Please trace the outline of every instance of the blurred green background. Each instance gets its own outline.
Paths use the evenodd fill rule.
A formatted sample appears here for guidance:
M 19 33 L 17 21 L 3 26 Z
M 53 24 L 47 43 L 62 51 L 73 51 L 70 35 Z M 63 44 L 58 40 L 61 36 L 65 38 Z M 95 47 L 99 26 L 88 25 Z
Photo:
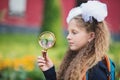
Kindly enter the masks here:
M 45 80 L 43 74 L 39 68 L 38 69 L 37 63 L 36 61 L 38 56 L 41 55 L 41 50 L 43 49 L 39 46 L 38 42 L 39 34 L 44 31 L 49 31 L 53 32 L 56 36 L 56 45 L 52 48 L 48 50 L 48 54 L 52 60 L 55 66 L 56 66 L 56 70 L 57 70 L 64 55 L 67 49 L 67 42 L 65 38 L 66 36 L 66 26 L 64 29 L 62 26 L 62 20 L 61 5 L 62 7 L 60 0 L 44 0 L 44 15 L 42 23 L 37 29 L 36 32 L 31 32 L 31 30 L 27 32 L 25 31 L 24 30 L 24 29 L 29 30 L 29 28 L 23 28 L 22 30 L 18 31 L 17 32 L 15 27 L 12 28 L 13 31 L 12 32 L 10 27 L 6 27 L 8 31 L 4 31 L 4 28 L 0 28 L 1 29 L 0 36 L 0 80 Z M 111 41 L 110 48 L 108 54 L 111 59 L 115 62 L 116 68 L 116 80 L 120 80 L 120 40 L 118 40 L 118 38 L 120 39 L 119 35 L 117 38 L 117 40 L 113 34 L 111 37 Z M 2 25 L 0 25 L 0 27 L 5 24 L 4 21 L 2 11 L 0 14 L 0 20 Z M 69 4 L 68 2 L 70 2 L 65 1 Z M 35 29 L 33 28 L 32 28 L 33 30 Z M 16 14 L 15 17 L 16 19 Z M 74 2 L 73 4 L 75 4 Z M 11 24 L 10 25 L 11 27 Z M 41 26 L 43 27 L 40 27 Z

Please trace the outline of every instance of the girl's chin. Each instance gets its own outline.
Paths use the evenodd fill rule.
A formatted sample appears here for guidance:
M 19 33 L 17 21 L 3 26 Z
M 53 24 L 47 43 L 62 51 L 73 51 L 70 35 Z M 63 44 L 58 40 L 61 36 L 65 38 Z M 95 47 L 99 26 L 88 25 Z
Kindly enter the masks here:
M 78 51 L 78 48 L 73 47 L 69 47 L 70 49 L 70 50 L 74 51 Z

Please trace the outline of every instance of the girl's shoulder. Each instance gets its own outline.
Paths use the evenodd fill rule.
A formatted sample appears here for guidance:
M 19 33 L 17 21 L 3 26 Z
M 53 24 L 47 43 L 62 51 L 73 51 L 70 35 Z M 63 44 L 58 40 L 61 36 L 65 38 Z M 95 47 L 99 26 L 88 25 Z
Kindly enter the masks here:
M 95 66 L 88 70 L 88 79 L 91 80 L 107 80 L 107 75 L 108 71 L 107 67 L 104 63 L 103 60 L 101 61 L 99 61 Z
M 89 69 L 87 73 L 88 73 L 88 79 L 91 80 L 115 80 L 115 66 L 113 61 L 108 57 L 106 57 L 106 58 L 98 62 L 95 66 L 90 69 Z

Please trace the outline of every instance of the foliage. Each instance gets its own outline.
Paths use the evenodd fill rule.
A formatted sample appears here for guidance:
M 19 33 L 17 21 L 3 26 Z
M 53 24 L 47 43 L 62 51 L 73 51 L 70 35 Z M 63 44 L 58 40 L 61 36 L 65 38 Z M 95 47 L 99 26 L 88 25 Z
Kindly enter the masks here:
M 45 80 L 45 79 L 42 73 L 37 66 L 36 68 L 35 68 L 31 71 L 24 70 L 21 66 L 18 70 L 16 70 L 10 67 L 9 67 L 7 68 L 6 68 L 2 70 L 1 69 L 0 76 L 0 80 Z
M 117 42 L 113 41 L 110 46 L 109 52 L 109 56 L 112 58 L 115 63 L 116 69 L 116 80 L 118 80 L 120 79 L 120 58 L 119 59 L 120 55 L 120 42 Z M 118 78 L 119 78 L 119 79 L 118 79 Z

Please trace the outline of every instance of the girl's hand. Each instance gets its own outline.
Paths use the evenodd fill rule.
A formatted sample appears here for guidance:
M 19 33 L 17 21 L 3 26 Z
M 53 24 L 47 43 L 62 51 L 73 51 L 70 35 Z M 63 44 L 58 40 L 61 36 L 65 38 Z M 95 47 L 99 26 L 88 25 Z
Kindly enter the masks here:
M 52 66 L 53 68 L 53 64 L 49 57 L 47 55 L 46 51 L 42 51 L 43 58 L 42 56 L 38 56 L 38 60 L 37 58 L 39 68 L 43 71 L 45 71 L 51 68 Z

